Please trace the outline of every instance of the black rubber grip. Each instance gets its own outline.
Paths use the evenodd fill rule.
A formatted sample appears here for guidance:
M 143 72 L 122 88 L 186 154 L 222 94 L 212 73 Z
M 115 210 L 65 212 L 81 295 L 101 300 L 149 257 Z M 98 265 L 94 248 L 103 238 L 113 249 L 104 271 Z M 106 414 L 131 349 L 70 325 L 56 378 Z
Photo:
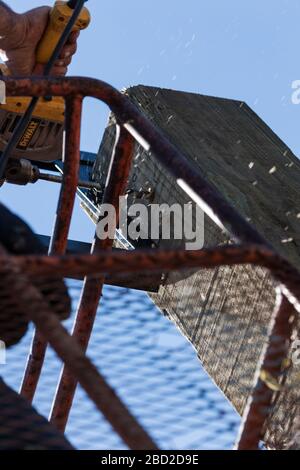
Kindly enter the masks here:
M 77 4 L 78 0 L 69 0 L 67 3 L 67 6 L 68 4 L 69 8 L 74 9 L 75 9 L 75 8 Z M 83 0 L 86 1 L 88 0 Z

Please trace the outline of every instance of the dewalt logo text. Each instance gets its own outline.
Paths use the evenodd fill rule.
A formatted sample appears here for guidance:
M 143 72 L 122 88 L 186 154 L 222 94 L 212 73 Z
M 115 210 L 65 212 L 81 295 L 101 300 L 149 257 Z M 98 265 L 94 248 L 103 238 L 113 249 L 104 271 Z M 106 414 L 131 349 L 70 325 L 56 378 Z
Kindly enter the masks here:
M 27 128 L 24 133 L 19 142 L 17 148 L 22 150 L 26 149 L 29 145 L 35 133 L 39 126 L 39 121 L 37 120 L 32 120 L 27 127 Z

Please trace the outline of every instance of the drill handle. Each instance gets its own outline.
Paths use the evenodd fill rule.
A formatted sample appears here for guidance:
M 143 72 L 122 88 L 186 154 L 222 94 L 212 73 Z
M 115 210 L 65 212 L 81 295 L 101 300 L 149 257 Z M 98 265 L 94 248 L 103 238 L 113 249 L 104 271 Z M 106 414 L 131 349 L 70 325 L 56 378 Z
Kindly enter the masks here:
M 48 63 L 52 55 L 67 24 L 73 13 L 73 9 L 67 4 L 70 3 L 61 0 L 57 0 L 54 6 L 50 12 L 49 22 L 45 32 L 38 46 L 37 50 L 36 59 L 37 63 L 45 65 Z M 72 30 L 75 31 L 82 30 L 88 27 L 91 19 L 89 11 L 86 7 L 83 7 Z

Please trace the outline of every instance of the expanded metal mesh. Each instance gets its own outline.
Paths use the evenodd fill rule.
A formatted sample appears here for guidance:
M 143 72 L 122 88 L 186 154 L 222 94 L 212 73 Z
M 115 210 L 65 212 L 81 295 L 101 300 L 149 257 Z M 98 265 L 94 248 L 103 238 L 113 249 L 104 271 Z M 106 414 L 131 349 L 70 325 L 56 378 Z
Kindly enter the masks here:
M 52 420 L 59 429 L 63 430 L 70 410 L 75 414 L 81 407 L 71 405 L 77 380 L 98 408 L 85 411 L 84 425 L 76 426 L 77 432 L 91 439 L 93 427 L 92 419 L 101 412 L 125 444 L 132 449 L 154 449 L 171 446 L 205 448 L 216 445 L 214 436 L 224 436 L 235 427 L 235 419 L 226 420 L 228 411 L 217 403 L 200 379 L 201 368 L 190 369 L 195 353 L 185 353 L 164 328 L 172 325 L 155 311 L 154 323 L 147 316 L 154 307 L 140 298 L 127 298 L 128 291 L 108 290 L 109 307 L 100 306 L 98 316 L 99 334 L 91 334 L 96 347 L 93 354 L 98 370 L 85 355 L 106 274 L 117 276 L 122 273 L 123 282 L 130 273 L 142 278 L 145 273 L 165 273 L 158 294 L 153 294 L 156 303 L 180 328 L 184 336 L 190 339 L 206 369 L 243 416 L 238 449 L 257 449 L 260 441 L 273 448 L 299 448 L 299 364 L 292 354 L 292 342 L 298 335 L 300 306 L 299 273 L 291 264 L 277 254 L 254 228 L 248 224 L 161 133 L 122 95 L 107 84 L 87 79 L 25 80 L 4 79 L 7 84 L 8 96 L 65 96 L 67 101 L 66 116 L 66 146 L 63 180 L 49 257 L 41 256 L 13 256 L 33 252 L 12 249 L 4 239 L 4 249 L 0 246 L 2 284 L 0 300 L 3 304 L 3 329 L 13 330 L 13 323 L 22 326 L 10 343 L 14 344 L 24 332 L 24 323 L 32 321 L 37 328 L 23 383 L 23 395 L 29 400 L 34 396 L 48 341 L 65 365 L 56 397 Z M 240 241 L 240 245 L 227 244 L 229 238 L 210 240 L 210 248 L 195 252 L 181 251 L 153 251 L 109 252 L 113 242 L 96 238 L 92 255 L 64 255 L 78 180 L 81 108 L 83 95 L 93 96 L 105 101 L 118 117 L 111 167 L 102 201 L 109 202 L 117 209 L 119 196 L 125 193 L 134 147 L 134 137 L 147 150 L 151 149 L 160 162 L 197 204 L 202 198 L 214 219 Z M 15 413 L 8 413 L 6 439 L 12 436 L 16 447 L 31 447 L 38 417 L 26 402 L 22 412 L 18 398 L 2 384 L 0 405 L 6 411 L 8 403 L 18 402 Z M 73 337 L 62 327 L 58 315 L 53 315 L 56 303 L 51 294 L 58 291 L 50 278 L 62 286 L 61 297 L 68 301 L 62 278 L 87 276 L 79 303 Z M 25 427 L 25 443 L 18 444 L 19 434 L 13 435 L 16 422 Z M 44 420 L 47 440 L 37 444 L 44 448 L 53 447 L 48 438 L 54 432 Z M 121 448 L 119 442 L 109 446 L 104 435 L 97 447 Z M 51 377 L 50 366 L 43 371 L 47 380 Z M 49 405 L 49 384 L 46 392 Z
M 168 271 L 158 293 L 150 295 L 161 309 L 193 344 L 194 350 L 168 319 L 163 317 L 146 294 L 142 292 L 107 286 L 100 304 L 88 353 L 99 370 L 132 414 L 161 448 L 188 448 L 203 449 L 232 447 L 237 431 L 238 417 L 204 372 L 196 355 L 195 349 L 204 367 L 240 414 L 244 414 L 258 376 L 263 387 L 260 397 L 261 407 L 271 391 L 272 397 L 267 406 L 267 417 L 260 435 L 267 448 L 299 448 L 299 362 L 293 356 L 293 340 L 297 339 L 299 328 L 299 316 L 287 300 L 284 305 L 289 305 L 281 320 L 281 330 L 274 331 L 274 310 L 276 313 L 276 283 L 267 269 L 247 264 L 240 266 L 234 264 L 183 272 L 180 279 L 178 271 Z M 75 446 L 82 448 L 125 448 L 117 437 L 112 438 L 113 432 L 101 419 L 92 405 L 80 405 L 86 401 L 80 390 L 72 409 L 67 435 Z M 39 422 L 39 418 L 16 402 L 17 398 L 2 388 L 1 409 L 4 410 L 6 425 L 2 438 L 4 449 L 12 442 L 18 447 L 22 441 L 25 448 L 45 445 L 43 438 L 36 440 L 35 422 Z M 48 416 L 61 365 L 50 352 L 40 383 L 35 403 L 44 415 Z M 8 361 L 3 373 L 15 387 L 21 382 L 29 344 L 29 335 L 21 343 L 8 351 Z M 5 321 L 11 313 L 10 329 L 4 324 L 8 332 L 14 330 L 14 319 L 20 318 L 23 299 L 14 293 L 9 302 L 3 294 L 1 298 Z M 3 293 L 14 281 L 14 271 L 6 277 L 5 264 L 1 268 Z M 69 285 L 69 291 L 75 306 L 78 302 L 82 282 Z M 274 342 L 268 347 L 272 354 L 262 366 L 261 361 L 269 339 Z M 51 291 L 53 281 L 39 293 L 48 301 L 46 293 Z M 42 274 L 39 286 L 47 286 Z M 142 278 L 147 272 L 147 268 L 137 273 Z M 52 432 L 45 424 L 45 436 Z M 46 438 L 47 445 L 53 446 L 51 439 Z M 72 318 L 66 324 L 71 330 Z M 32 270 L 34 265 L 29 263 L 28 268 Z M 30 275 L 34 283 L 36 275 Z M 273 332 L 270 339 L 270 324 Z M 252 432 L 258 433 L 254 425 Z
M 162 449 L 229 449 L 233 447 L 240 419 L 229 403 L 204 371 L 193 348 L 182 336 L 170 321 L 164 318 L 146 294 L 142 292 L 106 286 L 87 353 L 132 412 L 149 432 Z M 72 444 L 78 449 L 124 449 L 124 445 L 79 387 L 76 394 L 66 433 Z M 49 349 L 34 404 L 41 413 L 48 416 L 61 365 L 51 350 Z M 20 386 L 32 333 L 31 330 L 21 343 L 8 351 L 6 366 L 1 366 L 1 374 L 8 384 L 16 388 Z M 77 302 L 81 283 L 72 282 L 70 292 L 75 306 Z M 70 329 L 73 318 L 66 323 Z
M 157 303 L 169 316 L 194 346 L 205 368 L 239 413 L 243 414 L 253 391 L 261 358 L 266 346 L 276 300 L 275 288 L 277 284 L 266 269 L 249 265 L 242 266 L 222 266 L 215 269 L 202 269 L 170 285 L 161 287 L 159 293 L 151 295 Z M 261 377 L 275 393 L 271 407 L 271 412 L 264 429 L 264 441 L 266 446 L 270 448 L 285 449 L 291 446 L 299 446 L 299 440 L 296 436 L 299 425 L 297 421 L 300 411 L 299 385 L 300 381 L 300 365 L 295 356 L 294 340 L 299 337 L 299 314 L 295 312 L 287 321 L 292 322 L 289 347 L 281 366 L 281 373 L 277 379 L 266 373 Z M 278 344 L 279 351 L 283 348 Z M 270 366 L 274 365 L 271 361 Z

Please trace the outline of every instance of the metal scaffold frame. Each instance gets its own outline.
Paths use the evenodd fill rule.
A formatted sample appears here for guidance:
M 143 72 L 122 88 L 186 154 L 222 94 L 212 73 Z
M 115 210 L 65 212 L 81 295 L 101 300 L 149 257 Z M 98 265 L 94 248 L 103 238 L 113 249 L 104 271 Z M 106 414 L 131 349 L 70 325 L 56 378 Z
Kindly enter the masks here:
M 282 367 L 290 346 L 292 320 L 300 311 L 300 274 L 290 263 L 277 254 L 272 248 L 202 176 L 147 118 L 143 116 L 127 97 L 106 83 L 92 78 L 3 78 L 7 96 L 29 96 L 34 97 L 63 96 L 66 104 L 66 143 L 62 182 L 55 223 L 48 255 L 28 255 L 16 256 L 0 250 L 1 265 L 11 274 L 10 291 L 19 295 L 19 303 L 23 303 L 28 317 L 37 327 L 22 386 L 21 394 L 32 402 L 42 369 L 48 342 L 64 363 L 64 367 L 54 401 L 50 421 L 61 431 L 65 430 L 72 404 L 77 383 L 81 385 L 91 399 L 130 449 L 156 449 L 157 446 L 85 355 L 91 334 L 106 275 L 144 271 L 157 272 L 238 264 L 250 264 L 267 268 L 278 283 L 278 296 L 269 331 L 268 344 L 258 365 L 257 376 L 244 416 L 237 449 L 258 449 L 264 434 L 264 425 L 271 412 L 274 391 L 264 379 L 266 373 L 279 382 Z M 103 202 L 113 204 L 118 215 L 119 196 L 124 194 L 132 160 L 135 140 L 147 151 L 153 154 L 195 203 L 208 208 L 210 216 L 237 241 L 235 245 L 195 251 L 136 250 L 127 252 L 112 252 L 112 240 L 101 241 L 95 236 L 90 255 L 65 255 L 79 177 L 81 113 L 83 97 L 91 97 L 103 101 L 115 115 L 117 131 L 110 172 L 107 179 Z M 80 276 L 85 278 L 72 335 L 67 332 L 29 279 L 32 276 Z

